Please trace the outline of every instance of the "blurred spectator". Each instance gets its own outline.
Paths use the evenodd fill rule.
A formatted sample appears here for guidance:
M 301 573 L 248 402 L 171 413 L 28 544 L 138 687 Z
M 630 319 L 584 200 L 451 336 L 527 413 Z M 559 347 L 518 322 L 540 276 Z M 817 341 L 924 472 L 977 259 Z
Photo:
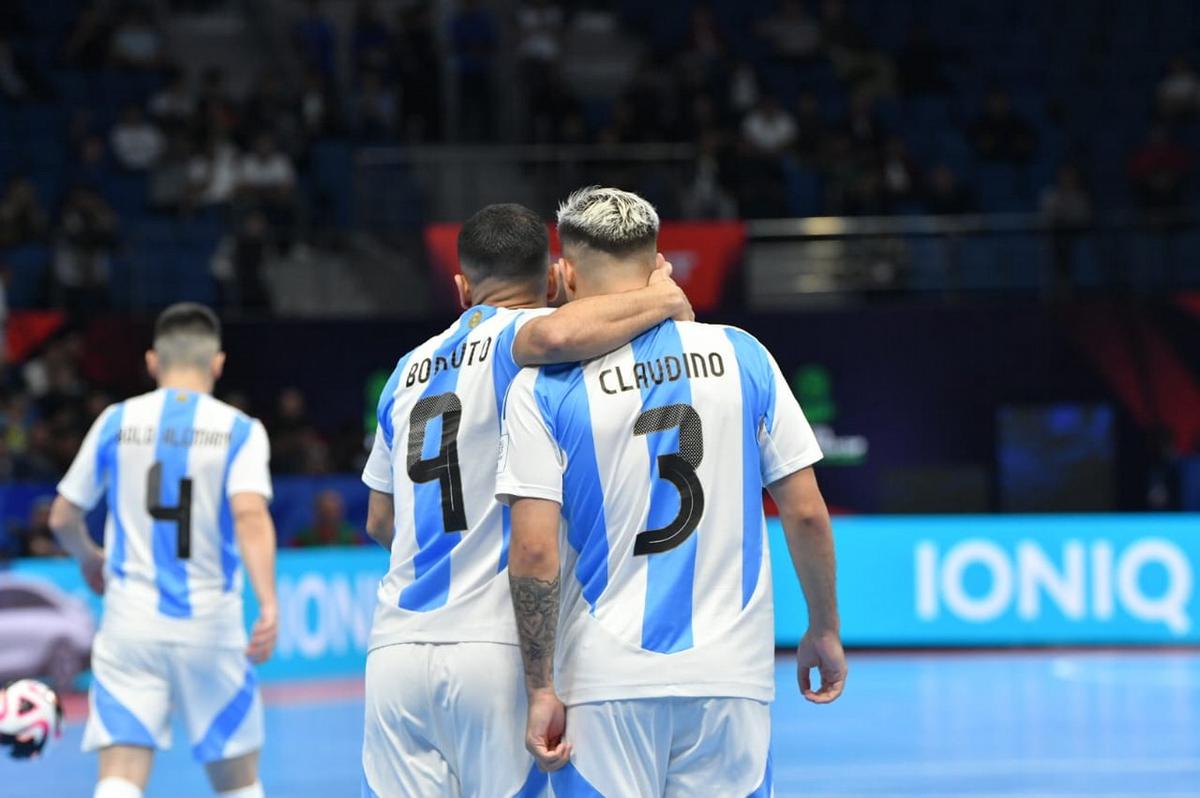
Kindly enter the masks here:
M 1032 124 L 1016 113 L 1012 106 L 1011 98 L 1007 92 L 998 89 L 990 92 L 986 101 L 984 113 L 970 126 L 970 139 L 979 157 L 984 161 L 1026 164 L 1032 157 L 1037 145 L 1037 136 Z
M 299 114 L 304 133 L 310 140 L 319 139 L 333 132 L 337 122 L 333 115 L 334 101 L 330 95 L 328 87 L 318 70 L 308 69 L 305 74 L 304 83 L 298 99 Z
M 278 148 L 272 135 L 260 132 L 255 139 L 253 149 L 242 156 L 239 164 L 237 184 L 239 200 L 250 207 L 263 210 L 284 241 L 290 242 L 293 231 L 297 204 L 295 168 L 289 157 Z
M 48 219 L 47 214 L 41 203 L 35 186 L 28 178 L 19 176 L 10 179 L 4 195 L 0 200 L 0 246 L 13 246 L 45 239 L 48 231 Z
M 61 306 L 77 315 L 90 315 L 107 306 L 109 269 L 111 257 L 117 241 L 117 217 L 100 194 L 91 188 L 77 187 L 70 192 L 64 205 L 55 235 L 53 258 L 53 271 Z
M 263 277 L 263 272 L 271 249 L 272 235 L 269 222 L 265 214 L 257 210 L 248 214 L 241 223 L 235 235 L 228 235 L 223 239 L 214 256 L 213 273 L 220 287 L 221 303 L 222 308 L 258 313 L 270 312 L 270 298 Z
M 682 86 L 669 93 L 670 99 L 675 100 L 680 88 L 688 93 L 712 91 L 717 88 L 725 61 L 726 47 L 723 35 L 711 8 L 705 4 L 698 4 L 692 9 L 688 35 L 683 51 L 678 57 L 678 78 L 682 78 Z M 672 76 L 668 70 L 661 73 L 664 78 Z M 665 61 L 660 55 L 656 54 L 656 60 Z
M 492 79 L 498 36 L 497 24 L 491 12 L 481 6 L 479 0 L 461 0 L 458 11 L 451 21 L 449 41 L 452 47 L 457 82 L 459 129 L 460 138 L 470 141 L 487 141 L 494 134 L 493 92 Z
M 46 100 L 51 94 L 49 86 L 30 61 L 17 53 L 6 33 L 0 31 L 0 95 L 13 102 Z
M 293 37 L 300 57 L 306 67 L 316 69 L 327 81 L 332 81 L 335 76 L 336 42 L 336 30 L 332 21 L 322 10 L 320 0 L 305 0 L 303 14 L 295 24 L 293 30 Z
M 720 161 L 717 150 L 716 140 L 711 136 L 702 140 L 693 176 L 685 190 L 681 205 L 684 217 L 690 219 L 733 219 L 737 213 L 736 201 L 728 190 L 722 185 L 720 171 Z
M 353 61 L 356 78 L 369 70 L 382 74 L 389 74 L 391 70 L 391 58 L 390 54 L 392 35 L 382 14 L 377 0 L 358 0 L 355 7 L 351 43 L 351 56 Z
M 290 154 L 302 153 L 304 138 L 301 121 L 296 112 L 296 108 L 278 75 L 271 71 L 265 71 L 257 80 L 253 90 L 244 104 L 239 130 L 242 136 L 254 138 L 261 134 L 270 134 L 281 150 Z
M 238 120 L 238 111 L 229 93 L 224 72 L 220 67 L 210 67 L 202 76 L 198 107 L 199 133 L 205 137 L 226 136 L 237 127 Z
M 728 95 L 728 104 L 733 114 L 740 118 L 756 106 L 759 102 L 761 92 L 757 75 L 752 65 L 746 62 L 740 62 L 734 66 L 729 78 Z
M 276 413 L 269 428 L 272 445 L 272 469 L 280 473 L 302 473 L 313 474 L 326 473 L 329 467 L 327 447 L 309 418 L 306 400 L 302 392 L 295 388 L 286 388 L 278 396 Z
M 1146 141 L 1131 157 L 1128 170 L 1133 186 L 1143 207 L 1151 210 L 1155 210 L 1179 207 L 1183 202 L 1185 186 L 1193 165 L 1193 159 L 1189 150 L 1172 140 L 1165 127 L 1157 125 L 1152 128 Z
M 797 102 L 795 118 L 796 132 L 794 151 L 805 161 L 811 161 L 817 157 L 823 147 L 827 131 L 816 94 L 810 91 L 801 92 Z
M 962 185 L 955 173 L 946 164 L 939 164 L 929 171 L 924 194 L 924 205 L 929 213 L 937 215 L 947 215 L 967 213 L 975 210 L 974 198 L 969 189 Z
M 171 132 L 185 130 L 190 124 L 196 112 L 196 99 L 190 89 L 186 72 L 177 66 L 168 71 L 166 85 L 152 95 L 148 103 L 148 109 L 151 117 L 166 130 Z
M 149 11 L 144 7 L 137 5 L 130 5 L 111 34 L 109 45 L 109 55 L 112 62 L 121 67 L 146 70 L 161 67 L 164 61 L 164 40 Z
M 848 111 L 843 126 L 846 135 L 862 156 L 873 156 L 882 145 L 883 133 L 880 123 L 876 115 L 873 95 L 863 92 L 855 92 L 851 97 Z
M 74 169 L 73 181 L 78 185 L 82 185 L 99 191 L 105 186 L 110 175 L 110 166 L 107 147 L 103 138 L 95 134 L 87 134 L 80 141 Z
M 225 203 L 231 200 L 238 186 L 239 174 L 239 154 L 233 142 L 226 136 L 218 134 L 212 137 L 206 147 L 200 152 L 193 155 L 188 166 L 188 196 L 191 203 L 204 205 Z
M 918 177 L 916 165 L 912 159 L 903 140 L 896 136 L 889 136 L 884 146 L 881 163 L 882 186 L 888 208 L 892 210 L 901 210 L 909 202 L 914 199 L 918 191 Z
M 825 0 L 822 4 L 822 27 L 830 60 L 842 81 L 854 92 L 862 93 L 873 97 L 893 94 L 895 81 L 895 68 L 888 56 L 873 46 L 860 28 L 850 18 L 844 0 Z
M 543 141 L 554 138 L 550 131 L 556 123 L 551 109 L 559 103 L 562 85 L 557 64 L 561 53 L 564 10 L 551 0 L 525 0 L 516 9 L 517 43 L 516 51 L 521 85 L 526 101 L 530 138 Z
M 345 518 L 345 509 L 343 497 L 335 490 L 329 489 L 319 492 L 314 499 L 312 525 L 299 532 L 294 541 L 296 547 L 342 546 L 358 545 L 361 541 L 359 530 Z
M 163 154 L 166 147 L 166 141 L 161 131 L 145 117 L 140 107 L 136 105 L 129 105 L 124 110 L 120 119 L 111 132 L 110 143 L 117 162 L 126 169 L 134 171 L 145 171 L 155 165 Z
M 797 130 L 795 121 L 783 108 L 775 97 L 767 95 L 763 97 L 753 111 L 748 114 L 742 122 L 741 130 L 743 140 L 753 152 L 762 155 L 776 155 L 791 147 L 796 138 Z
M 52 502 L 51 497 L 42 497 L 33 503 L 28 521 L 17 533 L 17 557 L 61 557 L 65 555 L 49 526 L 50 507 Z
M 779 0 L 773 13 L 759 22 L 756 28 L 758 35 L 768 43 L 772 56 L 778 60 L 791 63 L 803 63 L 813 60 L 821 54 L 822 44 L 822 33 L 820 24 L 809 14 L 804 3 L 799 0 Z
M 107 0 L 89 0 L 78 13 L 75 24 L 67 38 L 63 51 L 64 59 L 67 63 L 83 67 L 94 68 L 102 66 L 109 55 L 110 47 L 111 25 Z
M 1039 202 L 1039 213 L 1045 223 L 1056 228 L 1082 228 L 1088 226 L 1092 219 L 1092 204 L 1090 196 L 1085 187 L 1081 173 L 1077 167 L 1067 164 L 1058 169 L 1056 182 L 1043 190 Z
M 905 43 L 896 58 L 896 63 L 899 86 L 905 96 L 920 96 L 944 94 L 951 88 L 945 73 L 946 52 L 931 37 L 927 28 L 922 25 L 918 25 L 909 30 Z
M 398 116 L 398 103 L 394 93 L 385 83 L 377 72 L 368 72 L 363 75 L 362 84 L 355 101 L 353 117 L 354 129 L 359 138 L 365 141 L 379 141 L 392 139 L 395 135 Z
M 405 104 L 403 135 L 409 141 L 433 141 L 442 138 L 442 112 L 443 92 L 440 79 L 440 70 L 431 70 L 428 65 L 443 61 L 439 46 L 440 39 L 434 19 L 435 4 L 430 3 L 418 3 L 410 7 L 401 5 L 397 13 L 393 49 L 399 70 L 400 92 Z
M 1165 119 L 1172 121 L 1188 118 L 1194 115 L 1200 106 L 1200 77 L 1193 66 L 1185 56 L 1177 55 L 1171 59 L 1166 75 L 1157 87 L 1157 99 L 1158 109 Z

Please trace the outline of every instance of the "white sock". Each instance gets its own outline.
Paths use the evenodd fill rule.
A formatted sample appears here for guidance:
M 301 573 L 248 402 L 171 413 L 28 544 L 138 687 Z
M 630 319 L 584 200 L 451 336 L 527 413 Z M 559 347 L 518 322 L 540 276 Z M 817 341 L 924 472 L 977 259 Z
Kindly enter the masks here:
M 219 798 L 265 798 L 265 794 L 261 782 L 256 781 L 255 783 L 249 786 L 226 792 L 219 793 Z
M 137 785 L 124 779 L 111 777 L 102 779 L 97 784 L 92 798 L 143 798 L 143 792 Z

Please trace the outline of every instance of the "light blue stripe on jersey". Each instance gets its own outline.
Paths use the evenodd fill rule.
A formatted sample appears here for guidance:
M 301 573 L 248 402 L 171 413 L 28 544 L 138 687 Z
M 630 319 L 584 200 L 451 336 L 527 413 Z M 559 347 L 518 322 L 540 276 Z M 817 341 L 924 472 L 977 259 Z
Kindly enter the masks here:
M 97 714 L 112 743 L 152 748 L 156 748 L 156 741 L 143 722 L 126 707 L 98 680 L 93 678 L 91 691 L 92 701 Z
M 757 789 L 748 795 L 747 798 L 772 798 L 774 793 L 773 788 L 773 766 L 771 753 L 769 750 L 768 753 L 763 780 Z
M 413 559 L 414 580 L 401 591 L 397 606 L 410 611 L 429 611 L 443 606 L 448 598 L 451 576 L 451 553 L 461 540 L 461 532 L 444 530 L 441 484 L 435 481 L 414 484 L 414 525 L 418 550 Z M 455 391 L 460 369 L 449 366 L 454 350 L 459 347 L 475 327 L 495 315 L 496 307 L 481 306 L 465 311 L 460 320 L 458 329 L 438 347 L 432 356 L 435 365 L 441 357 L 448 365 L 431 378 L 421 398 Z M 436 457 L 442 434 L 442 417 L 427 421 L 422 458 Z M 481 314 L 473 326 L 470 321 L 477 313 Z M 403 452 L 394 457 L 406 456 Z
M 220 530 L 221 536 L 221 560 L 224 578 L 224 590 L 228 592 L 232 589 L 240 560 L 236 543 L 234 520 L 228 490 L 228 484 L 231 468 L 237 456 L 249 437 L 251 426 L 249 418 L 240 414 L 235 417 L 232 429 L 221 486 Z
M 378 423 L 389 451 L 392 449 L 394 436 L 394 421 L 392 417 L 392 410 L 395 400 L 395 395 L 398 385 L 412 353 L 408 352 L 398 363 L 381 392 L 377 407 L 377 417 Z
M 754 592 L 761 568 L 763 535 L 762 484 L 758 431 L 765 418 L 773 420 L 774 396 L 774 375 L 761 345 L 748 334 L 738 329 L 726 328 L 726 334 L 732 344 L 738 365 L 741 388 L 743 415 L 742 467 L 743 477 L 742 607 L 746 606 Z
M 523 314 L 517 314 L 497 338 L 492 372 L 498 422 L 501 429 L 503 422 L 504 402 L 511 383 L 521 368 L 513 356 L 512 351 L 517 329 L 517 323 Z M 507 504 L 501 504 L 502 543 L 497 572 L 501 572 L 507 567 L 511 529 L 511 510 Z
M 193 746 L 193 756 L 198 762 L 207 763 L 225 759 L 224 750 L 228 742 L 238 730 L 251 710 L 255 699 L 256 678 L 253 669 L 247 666 L 245 678 L 242 686 L 229 702 L 221 709 L 200 741 Z
M 647 582 L 642 633 L 642 648 L 663 653 L 671 653 L 691 648 L 693 644 L 692 620 L 697 538 L 694 533 L 681 544 L 667 551 L 646 555 Z M 660 477 L 658 457 L 679 452 L 679 429 L 674 429 L 645 435 L 650 457 L 650 504 L 646 525 L 647 530 L 664 528 L 678 515 L 680 508 L 679 490 L 671 483 Z M 683 350 L 677 327 L 671 320 L 632 341 L 635 362 L 648 363 L 668 354 L 682 356 Z M 665 368 L 660 368 L 658 384 L 649 378 L 653 370 L 649 369 L 642 388 L 643 410 L 677 404 L 691 404 L 690 382 L 684 377 L 669 382 L 665 377 Z
M 550 782 L 553 788 L 554 794 L 557 798 L 606 798 L 586 778 L 582 776 L 572 762 L 568 762 L 564 767 L 550 774 Z
M 119 477 L 117 465 L 118 440 L 125 407 L 123 403 L 115 406 L 106 419 L 101 431 L 96 452 L 96 464 L 95 471 L 97 481 L 102 484 L 107 480 L 107 498 L 109 516 L 112 520 L 114 532 L 111 549 L 107 555 L 107 566 L 116 577 L 125 578 L 124 565 L 126 549 L 126 532 L 120 516 L 119 497 Z
M 590 408 L 580 365 L 542 367 L 536 381 L 534 391 L 544 421 L 567 458 L 567 466 L 563 478 L 563 514 L 568 523 L 568 542 L 578 553 L 575 571 L 584 597 L 594 613 L 596 603 L 608 583 L 608 543 L 603 491 L 601 485 L 592 429 Z
M 158 427 L 158 440 L 155 451 L 155 463 L 161 467 L 160 495 L 149 499 L 157 499 L 160 507 L 169 508 L 178 506 L 181 480 L 186 477 L 191 437 L 200 396 L 196 392 L 167 389 L 164 399 L 163 408 Z M 154 520 L 153 524 L 152 547 L 159 593 L 158 609 L 162 614 L 172 617 L 190 617 L 192 612 L 188 593 L 186 563 L 178 557 L 178 524 L 173 521 Z M 174 444 L 166 442 L 169 435 L 173 436 Z
M 512 798 L 539 798 L 545 794 L 548 786 L 548 774 L 540 769 L 535 762 L 530 768 L 525 783 Z

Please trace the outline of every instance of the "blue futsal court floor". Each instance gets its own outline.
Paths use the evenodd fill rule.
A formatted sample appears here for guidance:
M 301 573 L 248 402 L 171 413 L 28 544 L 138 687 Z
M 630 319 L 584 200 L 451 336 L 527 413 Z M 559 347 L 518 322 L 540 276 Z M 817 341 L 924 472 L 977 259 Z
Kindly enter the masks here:
M 791 659 L 781 658 L 777 664 L 778 696 L 773 708 L 776 796 L 789 796 L 1200 796 L 1200 652 L 1100 652 L 853 654 L 847 692 L 839 702 L 826 708 L 809 705 L 798 696 Z M 275 689 L 268 696 L 268 741 L 264 756 L 264 784 L 270 798 L 357 798 L 360 780 L 361 697 L 343 685 L 338 689 Z M 0 760 L 0 795 L 10 798 L 88 798 L 96 761 L 77 752 L 83 725 L 74 722 L 47 758 L 29 765 Z M 177 748 L 160 756 L 147 798 L 197 798 L 212 795 L 177 734 Z

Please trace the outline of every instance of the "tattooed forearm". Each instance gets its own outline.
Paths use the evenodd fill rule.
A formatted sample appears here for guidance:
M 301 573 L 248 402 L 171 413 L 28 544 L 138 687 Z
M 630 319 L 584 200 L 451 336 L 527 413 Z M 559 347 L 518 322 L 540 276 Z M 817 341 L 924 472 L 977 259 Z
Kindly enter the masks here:
M 510 574 L 510 589 L 515 612 L 524 666 L 527 690 L 553 687 L 553 664 L 559 608 L 560 582 L 559 577 L 549 580 L 532 577 L 521 577 Z

